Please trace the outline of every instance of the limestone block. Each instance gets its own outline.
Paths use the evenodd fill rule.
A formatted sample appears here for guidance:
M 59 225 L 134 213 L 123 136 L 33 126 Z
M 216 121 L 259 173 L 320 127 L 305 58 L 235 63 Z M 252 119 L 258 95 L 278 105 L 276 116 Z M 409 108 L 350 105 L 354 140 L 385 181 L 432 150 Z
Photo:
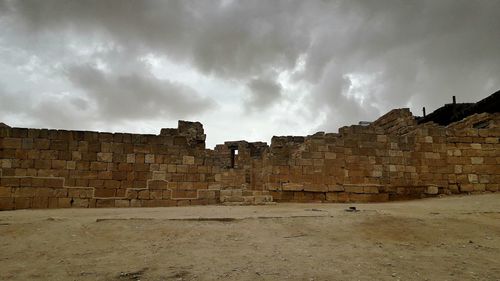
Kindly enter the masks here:
M 114 153 L 106 152 L 101 152 L 97 153 L 97 161 L 104 162 L 112 162 L 113 154 Z
M 325 152 L 325 159 L 336 159 L 337 157 L 336 153 L 332 152 Z
M 482 183 L 490 183 L 490 176 L 488 175 L 480 175 L 479 178 L 479 182 Z
M 17 209 L 28 209 L 32 206 L 31 205 L 32 198 L 22 197 L 16 197 L 18 198 L 14 198 L 14 208 Z
M 8 197 L 2 198 L 0 196 L 0 211 L 5 210 L 12 210 L 14 207 L 14 199 L 12 198 L 6 198 Z
M 3 168 L 11 168 L 12 166 L 12 160 L 10 159 L 1 159 L 0 162 L 0 167 Z
M 68 197 L 68 189 L 66 188 L 56 188 L 58 189 L 53 189 L 53 197 L 59 198 L 63 198 Z
M 135 154 L 127 154 L 126 159 L 127 163 L 135 163 Z
M 1 187 L 0 185 L 0 198 L 3 198 L 12 197 L 12 188 L 10 187 Z
M 34 148 L 42 150 L 49 149 L 50 145 L 50 140 L 46 139 L 35 139 L 34 142 Z
M 499 190 L 500 185 L 498 184 L 487 184 L 486 186 L 486 190 L 494 192 L 500 191 Z
M 340 193 L 336 192 L 327 192 L 326 195 L 325 199 L 328 201 L 330 201 L 334 202 L 338 201 L 338 194 Z
M 187 173 L 188 171 L 188 166 L 186 165 L 177 165 L 176 168 L 177 173 Z
M 376 186 L 363 186 L 363 192 L 366 193 L 374 194 L 379 193 L 378 187 Z
M 475 165 L 482 164 L 483 164 L 484 160 L 484 158 L 482 157 L 471 157 L 471 164 Z
M 439 159 L 441 158 L 439 153 L 431 152 L 425 152 L 424 155 L 425 158 L 430 159 Z
M 470 145 L 472 149 L 474 149 L 478 150 L 482 149 L 482 145 L 479 143 L 471 143 Z
M 18 187 L 12 189 L 12 193 L 13 197 L 25 197 L 23 198 L 33 197 L 35 196 L 36 190 L 39 188 L 25 187 Z
M 228 197 L 232 196 L 232 191 L 228 189 L 229 190 L 220 190 L 220 196 L 223 197 Z
M 256 204 L 264 204 L 268 202 L 272 202 L 272 196 L 270 195 L 258 195 L 253 198 L 253 203 Z
M 468 179 L 470 183 L 478 183 L 478 176 L 475 174 L 468 174 Z
M 345 190 L 344 187 L 344 186 L 337 184 L 328 184 L 328 191 L 331 192 L 341 192 Z
M 208 189 L 215 190 L 220 190 L 222 189 L 222 185 L 219 183 L 212 183 L 212 182 L 208 184 Z
M 3 138 L 3 143 L 2 141 L 3 147 L 3 148 L 8 149 L 21 149 L 22 145 L 22 140 L 17 138 Z
M 58 208 L 67 208 L 71 207 L 71 198 L 58 198 Z
M 139 191 L 138 195 L 138 199 L 150 199 L 149 190 L 143 190 Z
M 316 159 L 324 158 L 323 157 L 323 153 L 319 151 L 315 151 L 317 152 L 311 152 L 311 158 Z
M 152 177 L 153 180 L 166 180 L 166 172 L 164 171 L 154 171 Z
M 3 177 L 5 178 L 1 178 L 0 183 L 1 186 L 8 187 L 16 187 L 20 185 L 20 180 L 19 178 L 11 177 Z
M 198 198 L 203 199 L 215 199 L 216 197 L 216 192 L 213 190 L 199 190 L 198 193 Z
M 416 167 L 412 166 L 405 166 L 405 172 L 410 173 L 416 173 Z
M 497 137 L 487 137 L 486 139 L 485 137 L 485 142 L 487 143 L 494 144 L 498 144 L 499 142 L 499 138 Z
M 352 193 L 363 193 L 364 191 L 364 190 L 363 186 L 357 185 L 344 185 L 345 192 Z
M 40 159 L 35 159 L 34 166 L 35 169 L 50 169 L 51 167 L 51 162 L 50 160 Z
M 51 140 L 50 145 L 50 149 L 53 150 L 63 151 L 68 149 L 68 142 L 67 142 L 63 140 Z
M 89 199 L 79 198 L 73 198 L 73 202 L 71 206 L 71 207 L 80 208 L 88 208 L 89 206 Z
M 194 182 L 193 185 L 194 189 L 200 190 L 207 189 L 208 187 L 208 183 L 206 182 Z
M 75 170 L 76 168 L 76 162 L 74 161 L 66 161 L 66 169 L 71 170 Z
M 130 207 L 142 207 L 142 201 L 137 199 L 131 199 L 130 202 Z
M 195 160 L 194 156 L 183 156 L 183 164 L 186 165 L 194 165 L 195 161 Z
M 426 190 L 426 194 L 433 195 L 434 195 L 438 194 L 439 190 L 438 186 L 434 185 L 429 185 Z
M 162 199 L 163 197 L 163 191 L 161 190 L 150 190 L 149 195 L 150 193 L 150 199 Z
M 162 199 L 171 199 L 172 195 L 172 194 L 171 190 L 163 190 L 162 193 Z
M 105 142 L 101 142 L 101 152 L 111 152 L 111 143 Z
M 130 200 L 124 199 L 119 199 L 115 200 L 115 207 L 118 208 L 123 208 L 130 207 Z
M 479 191 L 482 192 L 486 190 L 486 185 L 484 184 L 474 184 L 473 186 L 473 190 L 475 191 Z
M 150 164 L 156 163 L 155 162 L 155 155 L 153 154 L 146 154 L 145 157 L 145 163 Z
M 214 178 L 216 182 L 221 182 L 222 178 L 222 175 L 220 174 L 215 174 Z
M 66 161 L 62 160 L 52 160 L 51 163 L 52 169 L 66 169 L 67 163 L 66 165 Z
M 328 146 L 324 145 L 320 145 L 319 147 L 318 145 L 318 151 L 323 152 L 329 151 L 328 150 Z
M 44 187 L 41 187 L 37 188 L 33 188 L 34 192 L 34 197 L 46 197 L 53 196 L 54 194 L 54 189 L 52 188 Z M 30 189 L 28 188 L 23 188 L 26 189 Z
M 176 173 L 177 171 L 177 165 L 173 164 L 168 164 L 167 167 L 167 172 L 170 173 Z
M 313 163 L 312 159 L 297 159 L 297 164 L 300 165 L 305 166 L 309 166 L 313 165 Z
M 111 208 L 115 207 L 115 199 L 97 199 L 96 202 L 96 207 L 99 208 Z
M 243 190 L 239 189 L 232 189 L 231 192 L 232 196 L 241 197 L 243 196 Z
M 328 186 L 325 184 L 306 184 L 303 189 L 304 191 L 315 192 L 327 192 L 328 190 Z
M 125 198 L 126 197 L 128 199 L 137 199 L 138 197 L 138 190 L 131 189 L 127 189 L 126 192 Z
M 313 166 L 317 167 L 321 166 L 324 166 L 324 159 L 312 159 L 313 161 Z
M 287 191 L 303 191 L 304 189 L 304 185 L 299 183 L 283 183 L 282 186 L 282 190 Z

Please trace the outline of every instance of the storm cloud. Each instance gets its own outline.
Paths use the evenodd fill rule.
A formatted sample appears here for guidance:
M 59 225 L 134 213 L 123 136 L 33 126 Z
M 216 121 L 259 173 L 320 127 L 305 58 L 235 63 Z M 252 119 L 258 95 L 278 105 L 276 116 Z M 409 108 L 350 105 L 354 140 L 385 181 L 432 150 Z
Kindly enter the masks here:
M 393 108 L 410 107 L 417 116 L 423 105 L 432 110 L 449 101 L 454 94 L 460 102 L 476 101 L 500 89 L 500 35 L 499 1 L 443 0 L 439 1 L 367 0 L 341 1 L 184 1 L 72 0 L 16 1 L 2 0 L 0 7 L 0 118 L 7 124 L 22 126 L 44 126 L 66 128 L 81 127 L 98 130 L 145 131 L 143 123 L 172 125 L 176 119 L 189 119 L 202 121 L 207 129 L 209 145 L 236 138 L 268 141 L 272 134 L 308 134 L 320 130 L 334 131 L 340 126 L 373 119 Z
M 249 106 L 253 109 L 258 109 L 267 108 L 280 98 L 281 94 L 281 85 L 274 81 L 263 78 L 259 79 L 252 79 L 247 85 L 251 93 L 248 99 Z

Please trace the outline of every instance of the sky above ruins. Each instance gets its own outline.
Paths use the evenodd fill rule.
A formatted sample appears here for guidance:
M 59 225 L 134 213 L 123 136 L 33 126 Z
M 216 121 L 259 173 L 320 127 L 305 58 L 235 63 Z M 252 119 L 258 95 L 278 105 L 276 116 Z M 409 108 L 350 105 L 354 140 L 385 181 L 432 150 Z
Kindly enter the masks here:
M 207 146 L 211 147 L 226 140 L 270 141 L 272 135 L 306 135 L 319 131 L 336 132 L 338 127 L 373 120 L 393 108 L 409 107 L 415 115 L 420 115 L 424 105 L 429 113 L 456 96 L 459 103 L 477 101 L 500 89 L 500 1 L 441 0 L 397 1 L 382 0 L 310 1 L 222 1 L 42 0 L 0 1 L 0 121 L 13 126 L 159 134 L 160 128 L 176 127 L 179 119 L 203 122 L 207 136 Z

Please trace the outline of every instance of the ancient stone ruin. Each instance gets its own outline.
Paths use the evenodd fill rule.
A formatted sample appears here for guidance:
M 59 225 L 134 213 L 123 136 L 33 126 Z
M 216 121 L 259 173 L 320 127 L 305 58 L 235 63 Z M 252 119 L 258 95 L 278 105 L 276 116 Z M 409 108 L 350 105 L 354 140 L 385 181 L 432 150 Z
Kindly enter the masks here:
M 500 184 L 500 151 L 499 147 L 500 125 L 499 91 L 476 104 L 450 104 L 424 117 L 414 117 L 408 109 L 394 109 L 374 122 L 340 128 L 338 133 L 318 133 L 308 136 L 291 136 L 273 137 L 270 146 L 263 142 L 230 141 L 216 146 L 214 150 L 205 148 L 205 134 L 201 123 L 180 121 L 177 129 L 162 129 L 159 135 L 149 135 L 39 129 L 12 128 L 2 123 L 0 127 L 0 210 L 39 208 L 148 207 L 217 204 L 265 204 L 271 202 L 376 202 L 427 197 L 445 194 L 498 191 Z

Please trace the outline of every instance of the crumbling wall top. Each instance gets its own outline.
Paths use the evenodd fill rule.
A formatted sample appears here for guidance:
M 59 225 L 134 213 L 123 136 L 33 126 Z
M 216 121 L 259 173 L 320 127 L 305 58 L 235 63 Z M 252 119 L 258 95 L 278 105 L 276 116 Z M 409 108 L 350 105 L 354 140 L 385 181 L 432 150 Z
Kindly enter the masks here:
M 206 134 L 204 132 L 203 125 L 199 122 L 194 122 L 179 120 L 177 129 L 173 128 L 162 128 L 160 132 L 160 136 L 182 136 L 186 138 L 187 142 L 190 146 L 194 146 L 205 149 Z
M 392 134 L 404 134 L 412 130 L 413 127 L 417 125 L 415 118 L 411 112 L 408 108 L 403 108 L 399 109 L 394 109 L 382 116 L 372 123 L 369 127 L 379 128 L 383 129 L 385 133 Z

